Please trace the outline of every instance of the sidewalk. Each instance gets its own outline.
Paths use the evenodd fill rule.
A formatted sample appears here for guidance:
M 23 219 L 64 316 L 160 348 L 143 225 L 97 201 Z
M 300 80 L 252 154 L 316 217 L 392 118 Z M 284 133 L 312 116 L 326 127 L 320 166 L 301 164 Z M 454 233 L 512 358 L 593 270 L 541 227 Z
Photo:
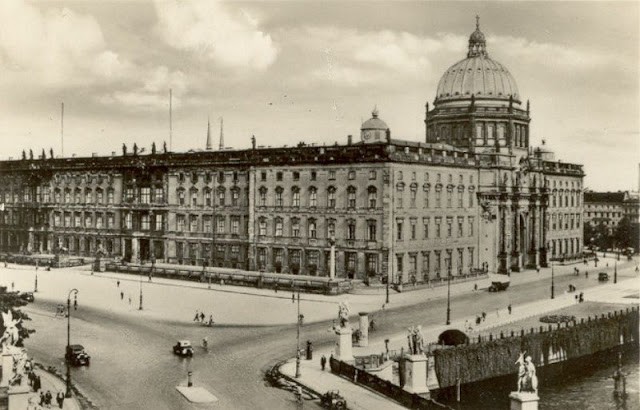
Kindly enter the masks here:
M 30 405 L 29 409 L 37 410 L 50 408 L 55 409 L 59 408 L 56 398 L 57 392 L 66 392 L 66 386 L 64 381 L 44 370 L 36 367 L 33 372 L 41 378 L 41 389 L 37 392 L 30 393 L 29 401 Z M 62 408 L 66 410 L 80 410 L 82 408 L 75 395 L 64 400 Z M 53 397 L 50 407 L 42 406 L 39 405 L 40 401 L 39 392 L 47 393 L 45 392 L 49 391 Z
M 325 371 L 321 370 L 320 359 L 324 354 L 328 359 L 334 351 L 329 347 L 315 350 L 313 361 L 301 359 L 301 378 L 295 378 L 295 358 L 289 360 L 279 368 L 281 373 L 295 381 L 321 394 L 329 390 L 338 390 L 346 400 L 349 408 L 359 409 L 382 408 L 396 409 L 405 408 L 386 397 L 331 373 L 328 364 Z M 471 337 L 476 337 L 480 332 L 533 316 L 539 315 L 573 305 L 575 301 L 573 292 L 557 296 L 554 300 L 540 300 L 512 307 L 511 315 L 506 308 L 489 312 L 486 321 L 479 326 L 475 327 L 475 317 L 463 317 L 453 321 L 450 325 L 442 325 L 432 326 L 423 329 L 427 344 L 436 342 L 435 338 L 444 330 L 454 328 L 463 329 L 466 321 L 474 323 L 474 330 L 466 333 Z M 614 303 L 621 303 L 638 304 L 639 300 L 637 296 L 640 283 L 639 277 L 629 279 L 619 280 L 617 284 L 609 283 L 596 288 L 589 289 L 585 294 L 586 300 Z M 369 347 L 353 347 L 353 356 L 364 356 L 372 354 L 379 354 L 385 351 L 384 340 L 369 337 Z M 406 349 L 407 337 L 403 332 L 389 339 L 389 350 L 395 350 Z M 430 389 L 438 387 L 434 374 L 430 370 L 428 384 Z

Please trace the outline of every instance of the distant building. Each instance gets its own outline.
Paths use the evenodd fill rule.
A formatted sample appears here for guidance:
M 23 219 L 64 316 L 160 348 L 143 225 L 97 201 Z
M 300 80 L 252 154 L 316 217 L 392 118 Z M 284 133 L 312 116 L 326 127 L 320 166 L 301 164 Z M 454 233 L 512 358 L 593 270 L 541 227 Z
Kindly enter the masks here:
M 625 202 L 629 197 L 628 192 L 594 192 L 588 191 L 584 193 L 584 221 L 594 226 L 602 224 L 608 228 L 611 233 L 625 215 Z
M 120 156 L 6 161 L 0 162 L 0 200 L 5 206 L 0 223 L 0 252 L 64 253 L 93 256 L 99 248 L 109 256 L 135 262 L 147 260 L 328 276 L 330 243 L 335 238 L 337 276 L 397 282 L 428 281 L 467 274 L 478 269 L 501 273 L 547 265 L 549 260 L 582 257 L 583 166 L 556 161 L 546 146 L 533 149 L 529 141 L 530 103 L 523 108 L 515 80 L 505 67 L 488 57 L 484 35 L 477 26 L 470 38 L 467 58 L 451 66 L 441 78 L 432 110 L 426 105 L 425 143 L 391 139 L 391 130 L 374 109 L 372 117 L 361 125 L 361 141 L 332 146 L 304 145 L 288 148 L 261 148 L 252 140 L 252 149 L 177 153 L 130 154 Z

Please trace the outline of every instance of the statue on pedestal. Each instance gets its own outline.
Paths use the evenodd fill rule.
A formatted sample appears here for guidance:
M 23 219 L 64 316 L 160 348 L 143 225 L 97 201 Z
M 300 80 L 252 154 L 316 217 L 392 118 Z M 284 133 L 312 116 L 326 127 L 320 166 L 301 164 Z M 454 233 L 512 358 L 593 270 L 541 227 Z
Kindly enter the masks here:
M 528 356 L 525 357 L 526 352 L 522 352 L 516 362 L 519 366 L 518 375 L 518 392 L 528 392 L 537 393 L 538 389 L 538 383 L 535 366 L 532 361 L 532 357 Z
M 8 313 L 2 312 L 3 326 L 5 327 L 4 332 L 0 340 L 0 347 L 3 353 L 14 347 L 20 339 L 19 334 L 19 330 L 17 326 L 21 323 L 22 319 L 15 320 L 13 317 L 12 311 L 8 309 Z
M 424 353 L 424 337 L 422 334 L 421 325 L 408 328 L 408 337 L 407 335 L 408 342 L 408 346 L 409 354 L 415 355 L 416 354 L 420 354 Z
M 340 324 L 340 328 L 349 328 L 349 311 L 350 311 L 349 307 L 348 302 L 344 301 L 339 304 L 339 311 L 338 316 Z

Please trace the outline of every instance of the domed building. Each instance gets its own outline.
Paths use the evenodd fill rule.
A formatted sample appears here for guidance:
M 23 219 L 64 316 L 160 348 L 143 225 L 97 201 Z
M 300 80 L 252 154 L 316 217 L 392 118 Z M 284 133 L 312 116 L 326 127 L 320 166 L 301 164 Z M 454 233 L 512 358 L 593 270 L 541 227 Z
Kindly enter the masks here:
M 364 122 L 361 127 L 361 138 L 362 142 L 368 143 L 385 141 L 390 135 L 390 130 L 386 123 L 378 117 L 379 113 L 377 107 L 375 107 L 372 112 L 372 117 Z
M 489 57 L 485 36 L 481 31 L 477 20 L 475 30 L 469 38 L 467 57 L 448 68 L 439 81 L 433 109 L 426 103 L 426 143 L 446 143 L 467 149 L 472 152 L 503 152 L 525 154 L 529 145 L 529 103 L 525 110 L 521 106 L 521 99 L 515 79 L 505 66 Z

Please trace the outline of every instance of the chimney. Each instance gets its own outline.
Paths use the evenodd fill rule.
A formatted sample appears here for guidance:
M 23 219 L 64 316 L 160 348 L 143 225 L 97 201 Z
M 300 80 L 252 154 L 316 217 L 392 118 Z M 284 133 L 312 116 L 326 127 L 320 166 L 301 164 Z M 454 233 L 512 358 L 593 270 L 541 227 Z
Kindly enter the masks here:
M 352 145 L 352 135 L 348 135 L 348 138 L 347 145 Z

